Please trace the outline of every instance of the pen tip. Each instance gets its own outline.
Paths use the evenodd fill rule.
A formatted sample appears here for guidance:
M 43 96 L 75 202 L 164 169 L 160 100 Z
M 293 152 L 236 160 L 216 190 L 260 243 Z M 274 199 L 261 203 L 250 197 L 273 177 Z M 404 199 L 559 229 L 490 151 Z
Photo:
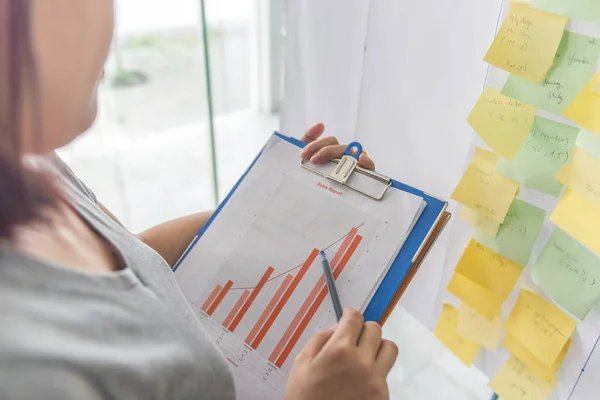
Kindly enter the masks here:
M 325 252 L 324 250 L 320 250 L 320 251 L 319 253 L 322 258 L 325 258 L 326 257 Z

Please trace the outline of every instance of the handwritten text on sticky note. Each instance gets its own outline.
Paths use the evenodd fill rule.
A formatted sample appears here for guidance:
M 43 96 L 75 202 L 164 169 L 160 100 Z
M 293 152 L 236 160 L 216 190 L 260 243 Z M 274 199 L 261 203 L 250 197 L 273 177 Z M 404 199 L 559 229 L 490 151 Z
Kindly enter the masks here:
M 502 345 L 515 357 L 521 361 L 531 369 L 535 373 L 547 381 L 552 381 L 555 377 L 557 372 L 561 366 L 571 345 L 571 339 L 569 339 L 561 351 L 557 359 L 553 365 L 548 367 L 542 363 L 526 348 L 509 334 L 503 336 Z
M 496 316 L 493 320 L 489 320 L 464 303 L 462 303 L 459 312 L 458 333 L 464 337 L 477 343 L 491 350 L 496 350 L 499 343 L 502 326 L 502 319 L 501 315 Z
M 557 227 L 553 233 L 536 262 L 532 274 L 533 281 L 550 297 L 579 318 L 583 320 L 600 297 L 600 258 L 588 250 L 576 240 Z
M 464 206 L 461 206 L 459 214 L 460 218 L 478 230 L 480 233 L 489 237 L 496 237 L 501 224 L 479 213 Z
M 468 119 L 469 124 L 486 143 L 501 156 L 508 159 L 513 159 L 523 144 L 531 129 L 536 113 L 536 108 L 521 101 L 502 95 L 499 90 L 491 87 L 486 87 L 473 109 Z
M 474 238 L 485 246 L 499 254 L 523 266 L 527 265 L 532 251 L 544 222 L 546 215 L 545 211 L 521 200 L 515 198 L 511 205 L 504 221 L 500 226 L 498 234 L 495 239 L 478 233 L 475 234 Z
M 566 25 L 568 18 L 529 8 L 526 4 L 512 3 L 506 18 L 501 27 L 484 60 L 493 65 L 514 74 L 535 82 L 542 82 L 552 65 Z
M 478 167 L 479 160 L 474 159 L 467 169 L 463 177 L 452 194 L 452 198 L 467 207 L 497 222 L 503 222 L 511 203 L 518 191 L 519 187 L 517 183 L 495 172 Z
M 514 160 L 499 159 L 497 171 L 507 177 L 524 185 L 554 196 L 559 196 L 563 186 L 555 177 L 556 173 L 572 158 L 572 150 L 574 149 L 579 129 L 574 127 L 536 116 L 531 132 Z
M 480 349 L 480 345 L 463 337 L 457 332 L 457 328 L 459 316 L 459 312 L 456 308 L 449 304 L 444 304 L 441 314 L 434 332 L 435 336 L 450 350 L 466 365 L 470 366 L 475 358 Z
M 511 357 L 502 369 L 490 382 L 489 387 L 503 399 L 508 399 L 546 400 L 555 388 L 557 381 L 548 382 L 536 374 L 522 362 L 515 357 Z
M 532 292 L 522 289 L 519 298 L 510 315 L 505 326 L 506 332 L 519 342 L 547 367 L 551 367 L 556 361 L 576 327 L 577 321 L 544 298 Z
M 503 94 L 557 114 L 561 114 L 594 75 L 600 51 L 600 40 L 595 38 L 576 34 L 566 30 L 556 54 L 554 64 L 541 83 L 536 83 L 512 74 L 507 81 L 502 91 Z
M 522 272 L 523 267 L 505 257 L 498 254 L 472 239 L 455 268 L 455 272 L 469 279 L 505 300 L 510 294 Z

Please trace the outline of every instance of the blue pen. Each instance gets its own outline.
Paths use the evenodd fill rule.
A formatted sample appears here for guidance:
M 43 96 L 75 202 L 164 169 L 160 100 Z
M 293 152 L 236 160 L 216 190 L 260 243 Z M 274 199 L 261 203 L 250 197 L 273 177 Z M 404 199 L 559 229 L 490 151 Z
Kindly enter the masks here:
M 329 263 L 326 256 L 325 252 L 321 249 L 320 253 L 322 260 L 322 264 L 324 276 L 325 276 L 330 295 L 332 300 L 336 315 L 338 321 L 342 318 L 343 310 L 339 297 L 334 277 Z

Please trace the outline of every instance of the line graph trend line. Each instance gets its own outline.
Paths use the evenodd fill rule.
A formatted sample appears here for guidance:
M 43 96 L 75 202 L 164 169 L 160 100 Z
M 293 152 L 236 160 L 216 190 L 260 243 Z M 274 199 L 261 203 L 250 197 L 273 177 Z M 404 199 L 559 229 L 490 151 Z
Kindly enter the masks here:
M 292 268 L 272 277 L 266 281 L 266 283 L 270 282 L 276 279 L 302 267 L 304 263 L 300 263 L 300 264 Z M 326 247 L 323 248 L 324 251 L 329 249 L 346 238 L 351 232 L 351 231 L 346 234 L 338 239 L 334 242 Z M 238 290 L 252 290 L 257 286 L 250 286 L 248 287 L 233 287 L 229 289 L 229 291 Z M 362 222 L 362 223 L 353 228 L 355 229 L 360 229 L 366 223 Z

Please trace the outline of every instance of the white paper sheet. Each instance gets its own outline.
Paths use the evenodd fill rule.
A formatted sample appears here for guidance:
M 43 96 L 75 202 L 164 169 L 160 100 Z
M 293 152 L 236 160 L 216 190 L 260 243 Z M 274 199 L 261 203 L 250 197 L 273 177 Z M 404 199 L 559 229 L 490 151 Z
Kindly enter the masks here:
M 309 296 L 316 284 L 323 276 L 319 259 L 307 264 L 310 254 L 321 248 L 326 250 L 333 269 L 340 268 L 341 273 L 337 280 L 340 297 L 344 306 L 363 310 L 382 276 L 386 272 L 423 207 L 422 198 L 396 190 L 389 190 L 383 200 L 376 201 L 300 167 L 297 147 L 277 137 L 272 137 L 262 155 L 214 221 L 175 272 L 181 288 L 207 330 L 233 367 L 238 393 L 243 398 L 281 398 L 294 356 L 315 331 L 327 328 L 336 322 L 328 295 Z M 266 282 L 241 319 L 237 317 L 264 275 Z M 280 299 L 278 305 L 268 307 L 274 297 Z M 228 290 L 220 299 L 218 294 L 227 286 Z M 235 327 L 230 324 L 237 319 L 240 323 Z

